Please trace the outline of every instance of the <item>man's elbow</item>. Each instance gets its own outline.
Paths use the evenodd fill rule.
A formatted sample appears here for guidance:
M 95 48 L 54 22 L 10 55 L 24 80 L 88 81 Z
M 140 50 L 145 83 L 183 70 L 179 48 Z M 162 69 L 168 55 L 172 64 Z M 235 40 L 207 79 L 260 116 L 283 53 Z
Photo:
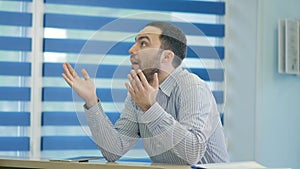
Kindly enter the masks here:
M 197 164 L 200 160 L 200 158 L 198 157 L 188 157 L 188 159 L 186 159 L 186 161 L 188 165 Z
M 112 154 L 114 153 L 106 152 L 102 151 L 102 153 L 105 159 L 109 162 L 114 162 L 120 159 L 122 157 L 120 155 Z
M 194 164 L 200 163 L 199 162 L 204 155 L 205 153 L 205 148 L 202 147 L 201 149 L 199 146 L 199 150 L 194 152 L 187 153 L 186 156 L 186 160 L 189 165 Z

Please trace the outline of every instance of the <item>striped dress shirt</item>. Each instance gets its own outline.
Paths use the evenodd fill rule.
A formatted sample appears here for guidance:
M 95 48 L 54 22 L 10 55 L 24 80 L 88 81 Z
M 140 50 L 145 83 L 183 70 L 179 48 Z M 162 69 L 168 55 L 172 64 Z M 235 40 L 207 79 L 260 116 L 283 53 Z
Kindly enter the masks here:
M 189 72 L 178 66 L 160 85 L 157 97 L 157 102 L 148 110 L 144 112 L 135 104 L 129 94 L 126 99 L 123 111 L 118 121 L 113 125 L 105 114 L 100 103 L 89 109 L 85 109 L 89 127 L 92 133 L 94 140 L 104 156 L 109 161 L 116 161 L 136 144 L 138 139 L 141 138 L 146 152 L 154 163 L 188 164 L 228 162 L 229 158 L 225 144 L 223 130 L 220 119 L 215 100 L 211 92 L 205 82 L 196 75 Z

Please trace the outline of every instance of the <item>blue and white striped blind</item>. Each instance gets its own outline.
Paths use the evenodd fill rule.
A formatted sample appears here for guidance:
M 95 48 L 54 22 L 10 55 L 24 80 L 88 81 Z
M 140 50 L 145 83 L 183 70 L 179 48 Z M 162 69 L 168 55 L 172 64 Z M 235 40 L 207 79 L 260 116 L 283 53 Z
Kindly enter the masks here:
M 31 89 L 28 82 L 30 80 L 31 72 L 30 54 L 31 50 L 31 38 L 28 32 L 32 25 L 32 16 L 31 12 L 27 10 L 28 4 L 27 2 L 19 2 L 1 1 L 0 4 L 0 155 L 28 155 L 30 148 L 30 140 L 28 131 L 30 126 L 30 113 L 29 104 L 31 99 L 30 96 Z
M 87 1 L 79 0 L 44 0 L 44 9 L 43 66 L 42 111 L 41 154 L 43 158 L 76 156 L 81 155 L 96 155 L 101 154 L 92 140 L 83 114 L 83 102 L 77 98 L 61 77 L 62 70 L 61 62 L 70 62 L 79 72 L 81 68 L 86 68 L 96 83 L 98 94 L 109 117 L 113 123 L 119 118 L 122 105 L 127 93 L 124 83 L 130 67 L 128 50 L 133 43 L 135 35 L 147 23 L 155 20 L 171 22 L 178 26 L 187 34 L 189 46 L 188 53 L 184 66 L 198 75 L 208 83 L 216 99 L 221 115 L 224 102 L 224 93 L 223 89 L 224 71 L 222 64 L 224 57 L 224 49 L 222 42 L 225 33 L 222 18 L 225 13 L 225 3 L 220 1 L 154 0 L 149 1 L 133 0 L 113 0 L 109 1 L 99 0 L 91 0 Z M 0 77 L 1 81 L 7 76 L 25 77 L 30 78 L 30 61 L 7 62 L 4 58 L 0 61 Z M 12 98 L 17 101 L 30 102 L 30 86 L 16 86 L 8 85 L 4 87 L 1 82 L 1 92 L 0 101 L 9 102 Z M 31 40 L 27 37 L 8 37 L 1 34 L 0 41 L 0 51 L 18 51 L 31 52 Z M 0 24 L 21 27 L 31 27 L 31 13 L 0 11 Z M 15 112 L 5 112 L 0 108 L 0 117 L 8 118 L 12 117 L 15 121 L 8 125 L 15 126 L 19 125 L 29 127 L 29 112 L 25 111 Z M 127 153 L 128 156 L 137 156 L 146 155 L 139 143 L 133 150 Z M 29 152 L 28 137 L 19 136 L 15 140 L 21 139 L 24 143 L 25 150 Z M 2 92 L 16 93 L 16 89 L 23 91 L 13 95 L 2 96 Z M 13 116 L 18 116 L 28 121 L 22 123 L 16 120 Z M 6 137 L 0 136 L 0 142 L 7 144 Z M 7 126 L 6 122 L 2 122 L 0 118 L 0 126 Z M 18 65 L 18 69 L 12 69 L 14 65 Z M 11 44 L 8 46 L 8 39 Z M 5 17 L 10 19 L 1 19 Z

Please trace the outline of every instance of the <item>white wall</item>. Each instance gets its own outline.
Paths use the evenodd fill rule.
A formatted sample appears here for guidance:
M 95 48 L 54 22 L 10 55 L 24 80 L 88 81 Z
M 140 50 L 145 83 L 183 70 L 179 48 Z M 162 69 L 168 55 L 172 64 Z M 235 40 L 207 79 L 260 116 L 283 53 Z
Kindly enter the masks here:
M 259 20 L 259 41 L 258 45 L 259 51 L 258 56 L 257 93 L 256 132 L 256 159 L 264 163 L 268 166 L 275 167 L 282 167 L 286 166 L 296 168 L 294 169 L 300 168 L 300 83 L 300 77 L 285 75 L 281 75 L 277 73 L 277 21 L 281 18 L 296 18 L 300 19 L 300 0 L 263 0 L 259 2 L 260 9 Z
M 228 0 L 226 3 L 226 16 L 225 20 L 226 24 L 226 35 L 225 44 L 226 48 L 225 63 L 226 77 L 225 81 L 226 83 L 225 122 L 225 130 L 228 141 L 228 150 L 231 156 L 232 161 L 254 160 L 254 151 L 255 147 L 254 143 L 255 139 L 255 114 L 256 100 L 255 102 L 256 94 L 256 52 L 257 33 L 256 29 L 257 17 L 257 6 L 256 1 L 244 0 Z
M 300 168 L 300 121 L 300 81 L 300 77 L 285 75 L 281 75 L 277 73 L 277 20 L 280 18 L 300 18 L 300 0 L 226 0 L 226 19 L 226 59 L 225 63 L 226 75 L 226 89 L 227 95 L 225 109 L 226 114 L 225 119 L 225 129 L 228 139 L 229 152 L 231 156 L 232 161 L 255 160 L 269 167 L 285 167 Z

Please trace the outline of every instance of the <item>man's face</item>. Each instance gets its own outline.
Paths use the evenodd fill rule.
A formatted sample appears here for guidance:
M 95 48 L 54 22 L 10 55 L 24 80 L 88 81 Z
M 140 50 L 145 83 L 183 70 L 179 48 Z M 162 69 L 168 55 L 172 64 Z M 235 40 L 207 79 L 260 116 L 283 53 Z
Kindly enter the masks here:
M 147 26 L 139 32 L 135 39 L 135 43 L 129 50 L 130 55 L 131 53 L 131 57 L 130 59 L 132 66 L 131 66 L 133 70 L 141 69 L 145 75 L 149 83 L 150 82 L 151 82 L 153 78 L 154 73 L 159 73 L 160 65 L 161 52 L 162 50 L 160 49 L 161 43 L 159 37 L 161 35 L 162 31 L 158 28 L 151 26 Z

